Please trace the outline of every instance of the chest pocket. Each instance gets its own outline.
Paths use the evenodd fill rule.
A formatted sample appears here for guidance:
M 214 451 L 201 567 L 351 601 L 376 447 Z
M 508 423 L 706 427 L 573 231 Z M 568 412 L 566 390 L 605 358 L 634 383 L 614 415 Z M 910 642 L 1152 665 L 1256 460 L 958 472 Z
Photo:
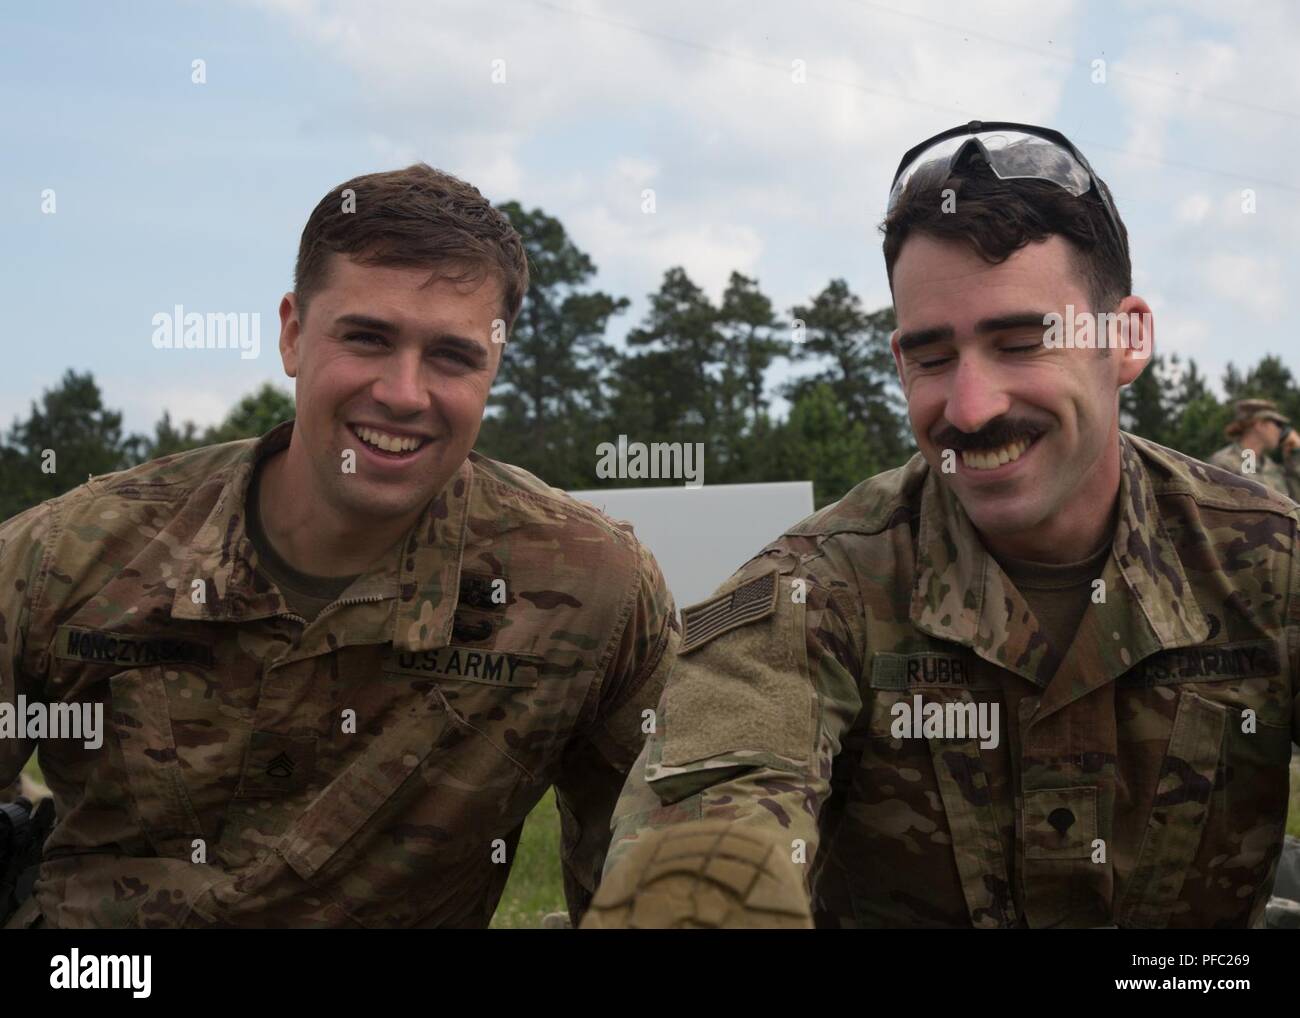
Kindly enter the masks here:
M 1121 925 L 1133 927 L 1163 927 L 1182 890 L 1183 883 L 1197 853 L 1210 809 L 1211 794 L 1215 786 L 1228 709 L 1189 690 L 1179 692 L 1177 709 L 1165 757 L 1161 763 L 1153 803 L 1127 892 L 1117 911 Z
M 163 665 L 117 673 L 108 681 L 111 693 L 111 721 L 122 774 L 134 818 L 156 854 L 174 858 L 187 858 L 193 851 L 193 841 L 203 837 L 198 815 L 191 800 L 179 753 Z M 102 806 L 102 789 L 87 788 L 87 798 Z M 176 680 L 181 681 L 178 673 L 173 673 Z
M 329 894 L 342 912 L 361 925 L 409 925 L 420 921 L 455 896 L 473 897 L 473 886 L 492 879 L 493 862 L 501 862 L 500 849 L 509 832 L 508 807 L 528 772 L 507 752 L 487 738 L 435 687 L 372 741 L 362 753 L 318 795 L 284 834 L 275 851 L 301 878 Z
M 542 777 L 561 755 L 584 703 L 586 686 L 577 676 L 578 668 L 534 653 L 504 648 L 501 639 L 494 648 L 454 645 L 414 653 L 386 652 L 380 665 L 385 682 L 408 686 L 413 690 L 428 690 L 435 685 L 455 713 L 467 724 L 509 756 L 530 775 Z
M 845 850 L 835 852 L 853 890 L 855 919 L 863 926 L 951 926 L 1002 927 L 1012 923 L 1010 888 L 986 755 L 1001 746 L 1000 687 L 970 654 L 928 652 L 915 654 L 878 653 L 872 658 L 862 728 L 856 738 L 861 748 L 840 838 Z M 912 877 L 896 888 L 893 874 L 912 874 L 926 870 L 924 886 Z
M 1177 922 L 1180 910 L 1234 925 L 1245 925 L 1269 878 L 1286 815 L 1290 750 L 1289 683 L 1280 663 L 1286 660 L 1275 643 L 1265 640 L 1180 649 L 1153 656 L 1119 680 L 1121 740 L 1159 740 L 1167 744 L 1133 872 L 1116 914 L 1122 925 L 1161 928 Z

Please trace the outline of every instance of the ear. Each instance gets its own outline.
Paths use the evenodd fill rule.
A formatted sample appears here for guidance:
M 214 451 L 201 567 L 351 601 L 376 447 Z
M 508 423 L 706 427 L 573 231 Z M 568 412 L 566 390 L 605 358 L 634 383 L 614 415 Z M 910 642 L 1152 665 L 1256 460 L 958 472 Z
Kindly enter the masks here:
M 1150 307 L 1141 297 L 1130 295 L 1122 300 L 1117 309 L 1119 346 L 1119 384 L 1126 387 L 1139 377 L 1154 355 L 1154 317 Z
M 283 296 L 279 309 L 281 328 L 279 344 L 283 367 L 287 376 L 293 378 L 297 376 L 300 356 L 299 346 L 301 335 L 300 307 L 294 292 L 288 292 Z

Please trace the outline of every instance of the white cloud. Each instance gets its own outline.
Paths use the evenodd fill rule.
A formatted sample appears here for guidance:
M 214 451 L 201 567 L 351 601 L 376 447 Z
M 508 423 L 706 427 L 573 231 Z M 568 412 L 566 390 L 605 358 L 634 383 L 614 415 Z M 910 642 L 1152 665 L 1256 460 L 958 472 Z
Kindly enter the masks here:
M 1250 366 L 1270 350 L 1293 348 L 1285 298 L 1300 286 L 1294 237 L 1300 232 L 1300 199 L 1289 169 L 1300 156 L 1300 75 L 1295 75 L 1294 52 L 1300 33 L 1300 7 L 1292 3 L 1224 4 L 1190 0 L 1176 9 L 1144 0 L 1131 0 L 1116 20 L 1127 25 L 1114 66 L 1132 73 L 1111 78 L 1122 101 L 1114 130 L 1132 149 L 1160 153 L 1167 163 L 1121 159 L 1119 181 L 1126 215 L 1133 211 L 1138 224 L 1135 254 L 1169 301 L 1158 314 L 1157 347 L 1195 356 L 1202 371 L 1216 382 L 1228 362 Z M 1243 190 L 1256 191 L 1256 212 L 1243 211 Z
M 1183 363 L 1193 358 L 1203 373 L 1206 363 L 1219 363 L 1231 351 L 1224 348 L 1224 336 L 1215 330 L 1209 317 L 1196 311 L 1168 305 L 1157 295 L 1148 299 L 1154 311 L 1155 341 L 1155 354 L 1168 356 L 1176 354 Z
M 980 18 L 955 0 L 891 8 L 869 3 L 829 5 L 816 17 L 778 4 L 676 0 L 639 8 L 592 0 L 492 7 L 456 0 L 430 6 L 416 0 L 265 0 L 296 32 L 357 76 L 366 129 L 388 147 L 376 151 L 394 165 L 416 154 L 468 178 L 497 200 L 512 196 L 558 217 L 601 269 L 601 285 L 637 300 L 677 263 L 716 296 L 732 269 L 759 276 L 780 307 L 809 295 L 797 291 L 843 275 L 860 291 L 885 293 L 875 228 L 898 156 L 925 135 L 974 116 L 1053 124 L 1078 137 L 1113 186 L 1133 236 L 1140 289 L 1165 294 L 1161 332 L 1182 352 L 1201 352 L 1211 373 L 1226 362 L 1224 318 L 1248 315 L 1262 344 L 1283 310 L 1282 294 L 1296 288 L 1292 237 L 1300 232 L 1300 199 L 1267 183 L 1286 183 L 1300 151 L 1300 84 L 1291 53 L 1300 35 L 1300 7 L 1279 1 L 1245 7 L 1193 0 L 1194 16 L 1164 3 L 1121 2 L 1119 12 L 1015 0 Z M 1080 48 L 1099 24 L 1124 26 L 1099 54 Z M 1241 190 L 1258 188 L 1259 214 L 1241 213 Z M 1108 84 L 1090 83 L 1090 60 L 1108 60 Z M 639 211 L 644 187 L 656 191 L 656 215 Z M 506 83 L 490 82 L 493 59 L 505 60 Z M 791 80 L 794 59 L 806 61 L 806 83 Z M 1119 148 L 1146 158 L 1115 158 Z
M 664 271 L 672 266 L 682 265 L 692 279 L 716 299 L 721 293 L 732 270 L 753 274 L 763 249 L 761 235 L 754 228 L 709 221 L 690 223 L 685 216 L 675 215 L 666 220 L 658 214 L 646 215 L 630 200 L 616 209 L 601 204 L 575 214 L 569 228 L 585 247 L 596 253 L 598 264 L 601 255 L 621 251 L 623 270 L 630 270 L 632 277 L 657 285 Z
M 1238 309 L 1258 318 L 1269 319 L 1282 315 L 1286 303 L 1282 269 L 1278 258 L 1243 254 L 1213 254 L 1201 266 L 1201 278 L 1208 289 Z
M 1240 54 L 1235 46 L 1216 41 L 1183 38 L 1182 20 L 1171 16 L 1161 16 L 1140 27 L 1141 41 L 1111 67 L 1110 84 L 1119 91 L 1125 109 L 1128 134 L 1125 148 L 1154 159 L 1168 157 L 1168 132 L 1181 121 L 1210 119 L 1223 115 L 1223 108 L 1205 97 L 1226 88 L 1236 75 Z
M 220 423 L 236 402 L 254 388 L 245 381 L 237 385 L 220 385 L 190 386 L 169 381 L 166 386 L 152 387 L 124 384 L 112 377 L 106 377 L 103 382 L 105 405 L 123 408 L 126 420 L 149 422 L 145 426 L 152 435 L 153 424 L 162 417 L 164 411 L 169 411 L 173 425 L 180 426 L 184 420 L 192 420 L 200 429 Z
M 1198 224 L 1202 223 L 1211 211 L 1212 205 L 1210 197 L 1202 191 L 1186 196 L 1178 205 L 1176 217 L 1179 222 L 1185 223 Z
M 878 245 L 875 228 L 898 156 L 924 135 L 974 115 L 1050 122 L 1061 99 L 1069 50 L 1059 41 L 1053 53 L 1041 40 L 1068 40 L 1075 7 L 1018 0 L 1002 5 L 1003 30 L 1046 56 L 971 40 L 962 27 L 973 20 L 968 6 L 949 0 L 895 13 L 870 4 L 838 5 L 830 17 L 812 17 L 779 4 L 667 2 L 647 9 L 597 2 L 491 7 L 459 0 L 432 6 L 410 0 L 378 4 L 370 0 L 267 0 L 267 6 L 363 83 L 366 122 L 377 157 L 390 166 L 428 157 L 428 138 L 436 137 L 436 165 L 458 173 L 498 200 L 515 196 L 558 217 L 595 260 L 605 279 L 634 280 L 633 299 L 655 284 L 669 265 L 684 264 L 695 280 L 717 294 L 732 270 L 757 274 L 763 253 L 800 251 L 807 270 L 824 280 L 848 273 L 837 254 L 846 245 Z M 639 210 L 644 187 L 656 190 L 657 212 L 647 219 Z M 505 84 L 491 84 L 492 60 L 505 60 Z M 794 59 L 806 60 L 806 83 L 791 79 Z M 841 233 L 831 245 L 820 242 L 827 229 Z

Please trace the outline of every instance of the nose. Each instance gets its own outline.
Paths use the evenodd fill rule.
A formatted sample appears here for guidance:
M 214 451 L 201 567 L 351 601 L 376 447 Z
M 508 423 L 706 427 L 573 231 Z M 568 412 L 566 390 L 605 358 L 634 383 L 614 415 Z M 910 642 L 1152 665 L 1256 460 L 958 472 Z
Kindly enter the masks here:
M 376 402 L 382 404 L 394 418 L 407 417 L 428 410 L 430 403 L 426 389 L 422 381 L 422 355 L 419 349 L 402 349 L 383 359 L 383 365 L 379 376 L 372 385 L 371 396 Z
M 944 416 L 948 423 L 959 430 L 968 433 L 975 433 L 992 420 L 1008 412 L 1012 402 L 1005 392 L 998 366 L 993 360 L 978 353 L 964 351 L 959 357 L 948 398 L 945 405 Z

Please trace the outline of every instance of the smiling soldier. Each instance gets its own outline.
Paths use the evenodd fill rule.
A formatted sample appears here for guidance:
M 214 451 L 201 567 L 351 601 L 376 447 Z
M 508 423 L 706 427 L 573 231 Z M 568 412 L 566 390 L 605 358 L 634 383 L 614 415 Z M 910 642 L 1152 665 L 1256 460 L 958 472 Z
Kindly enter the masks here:
M 656 563 L 629 530 L 518 469 L 471 452 L 506 339 L 529 285 L 525 248 L 509 222 L 470 185 L 423 165 L 354 179 L 328 193 L 311 214 L 301 239 L 293 291 L 282 298 L 280 349 L 285 372 L 296 380 L 297 417 L 257 439 L 204 448 L 99 478 L 0 527 L 0 701 L 102 701 L 112 722 L 102 753 L 73 742 L 41 742 L 39 759 L 58 808 L 34 894 L 10 923 L 61 926 L 486 926 L 500 898 L 525 816 L 552 784 L 560 804 L 566 896 L 576 921 L 601 874 L 613 803 L 642 742 L 643 713 L 656 705 L 677 642 L 675 612 Z M 34 748 L 30 740 L 0 742 L 0 787 L 10 782 Z
M 1150 330 L 1150 307 L 1132 293 L 1127 236 L 1107 189 L 1063 135 L 1027 125 L 971 123 L 914 147 L 900 163 L 882 230 L 897 319 L 892 347 L 919 454 L 788 530 L 736 573 L 708 602 L 684 609 L 682 645 L 656 733 L 646 743 L 616 811 L 616 840 L 588 924 L 711 924 L 745 915 L 750 887 L 766 887 L 759 909 L 771 917 L 800 911 L 759 851 L 765 843 L 802 866 L 817 925 L 925 927 L 1248 927 L 1262 918 L 1283 840 L 1291 743 L 1300 728 L 1296 679 L 1300 610 L 1296 504 L 1261 486 L 1120 431 L 1117 394 L 1144 370 L 1152 335 L 1070 349 L 1043 342 L 1049 316 L 1100 314 Z M 969 719 L 987 704 L 1002 738 L 985 740 Z

